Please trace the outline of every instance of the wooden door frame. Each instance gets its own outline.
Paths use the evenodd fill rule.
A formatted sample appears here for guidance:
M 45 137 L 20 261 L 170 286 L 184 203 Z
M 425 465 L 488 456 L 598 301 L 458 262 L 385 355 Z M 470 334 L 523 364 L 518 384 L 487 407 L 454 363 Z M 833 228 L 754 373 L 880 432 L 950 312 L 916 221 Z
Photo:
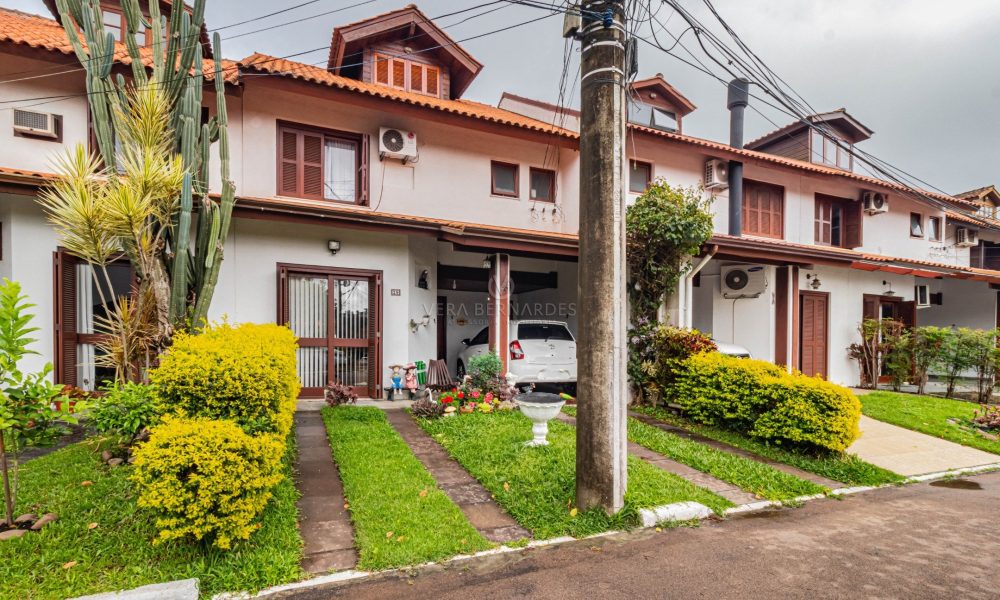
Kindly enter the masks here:
M 368 318 L 374 323 L 375 338 L 372 343 L 373 351 L 369 357 L 371 374 L 367 392 L 371 398 L 379 398 L 382 378 L 383 319 L 383 299 L 382 295 L 383 279 L 383 271 L 377 270 L 359 269 L 287 263 L 276 263 L 277 279 L 277 324 L 288 325 L 288 292 L 287 279 L 290 274 L 337 276 L 347 279 L 369 279 L 370 293 L 374 295 L 375 313 Z M 328 372 L 328 377 L 332 374 Z
M 829 362 L 830 340 L 829 334 L 830 328 L 830 315 L 831 311 L 830 292 L 800 290 L 798 303 L 799 309 L 798 340 L 799 339 L 798 350 L 799 366 L 801 369 L 802 363 L 803 341 L 802 329 L 804 322 L 802 318 L 802 305 L 804 298 L 808 296 L 821 297 L 825 299 L 826 313 L 824 339 L 825 339 L 824 350 L 824 366 L 825 378 L 829 379 Z M 815 375 L 808 372 L 807 375 Z
M 436 314 L 436 324 L 437 346 L 436 351 L 438 359 L 447 361 L 447 322 L 448 324 L 447 315 L 448 309 L 447 296 L 438 295 L 436 299 L 436 304 L 435 308 Z M 442 312 L 442 304 L 443 306 L 443 315 Z

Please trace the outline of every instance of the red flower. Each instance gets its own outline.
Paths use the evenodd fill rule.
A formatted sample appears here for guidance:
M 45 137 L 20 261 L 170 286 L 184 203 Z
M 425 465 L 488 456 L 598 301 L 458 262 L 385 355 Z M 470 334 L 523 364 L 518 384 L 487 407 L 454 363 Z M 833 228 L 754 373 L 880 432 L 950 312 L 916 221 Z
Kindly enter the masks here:
M 445 396 L 441 398 L 441 402 L 444 403 L 452 403 L 455 399 L 451 396 Z
M 460 391 L 457 392 L 457 397 L 460 399 L 464 399 L 464 392 Z
M 472 397 L 476 399 L 477 399 L 480 397 L 480 393 L 478 390 L 472 392 Z

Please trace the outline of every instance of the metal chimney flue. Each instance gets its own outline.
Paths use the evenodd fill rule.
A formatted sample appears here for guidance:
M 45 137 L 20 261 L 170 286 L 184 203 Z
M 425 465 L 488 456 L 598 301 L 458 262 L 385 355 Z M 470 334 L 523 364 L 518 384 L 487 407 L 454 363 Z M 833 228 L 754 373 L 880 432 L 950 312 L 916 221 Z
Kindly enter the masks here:
M 744 115 L 745 109 L 749 102 L 749 80 L 742 78 L 738 78 L 731 81 L 728 86 L 727 107 L 730 111 L 730 146 L 737 149 L 742 149 L 744 142 Z M 730 160 L 728 172 L 729 192 L 729 234 L 738 237 L 742 235 L 743 165 L 742 161 Z

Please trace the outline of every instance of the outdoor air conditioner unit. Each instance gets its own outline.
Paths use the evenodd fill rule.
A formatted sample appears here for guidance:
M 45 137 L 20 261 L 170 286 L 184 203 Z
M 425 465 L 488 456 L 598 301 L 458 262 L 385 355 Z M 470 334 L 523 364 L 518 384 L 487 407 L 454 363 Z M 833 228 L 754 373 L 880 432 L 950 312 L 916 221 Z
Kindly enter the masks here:
M 725 161 L 716 159 L 710 159 L 705 163 L 704 186 L 706 190 L 724 189 L 728 187 L 728 165 Z
M 763 294 L 767 287 L 766 273 L 763 266 L 741 265 L 723 267 L 721 273 L 721 286 L 722 296 L 727 299 L 756 298 Z
M 391 158 L 400 159 L 405 163 L 417 159 L 417 138 L 415 133 L 399 129 L 382 127 L 379 136 L 379 153 L 380 159 Z
M 56 129 L 56 119 L 54 114 L 42 112 L 16 109 L 14 111 L 14 131 L 35 136 L 54 138 L 58 137 Z
M 915 285 L 915 290 L 914 297 L 917 309 L 931 306 L 931 296 L 928 285 L 924 284 Z
M 961 247 L 970 247 L 977 246 L 979 242 L 978 237 L 978 231 L 976 230 L 965 227 L 958 227 L 956 230 L 956 246 Z
M 888 211 L 889 207 L 887 194 L 880 192 L 868 191 L 864 191 L 862 195 L 862 199 L 864 211 L 870 215 L 880 214 Z

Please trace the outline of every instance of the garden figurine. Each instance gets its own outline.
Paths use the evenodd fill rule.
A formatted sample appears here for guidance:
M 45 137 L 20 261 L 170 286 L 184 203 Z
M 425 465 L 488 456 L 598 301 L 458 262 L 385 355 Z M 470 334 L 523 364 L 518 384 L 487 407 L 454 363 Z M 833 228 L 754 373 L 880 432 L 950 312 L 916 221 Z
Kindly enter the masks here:
M 398 397 L 401 397 L 403 378 L 403 365 L 397 364 L 393 364 L 388 367 L 390 371 L 391 389 L 391 393 L 390 400 L 394 400 Z
M 416 374 L 416 365 L 413 363 L 409 363 L 405 368 L 404 384 L 406 389 L 412 392 L 418 390 L 418 380 Z

